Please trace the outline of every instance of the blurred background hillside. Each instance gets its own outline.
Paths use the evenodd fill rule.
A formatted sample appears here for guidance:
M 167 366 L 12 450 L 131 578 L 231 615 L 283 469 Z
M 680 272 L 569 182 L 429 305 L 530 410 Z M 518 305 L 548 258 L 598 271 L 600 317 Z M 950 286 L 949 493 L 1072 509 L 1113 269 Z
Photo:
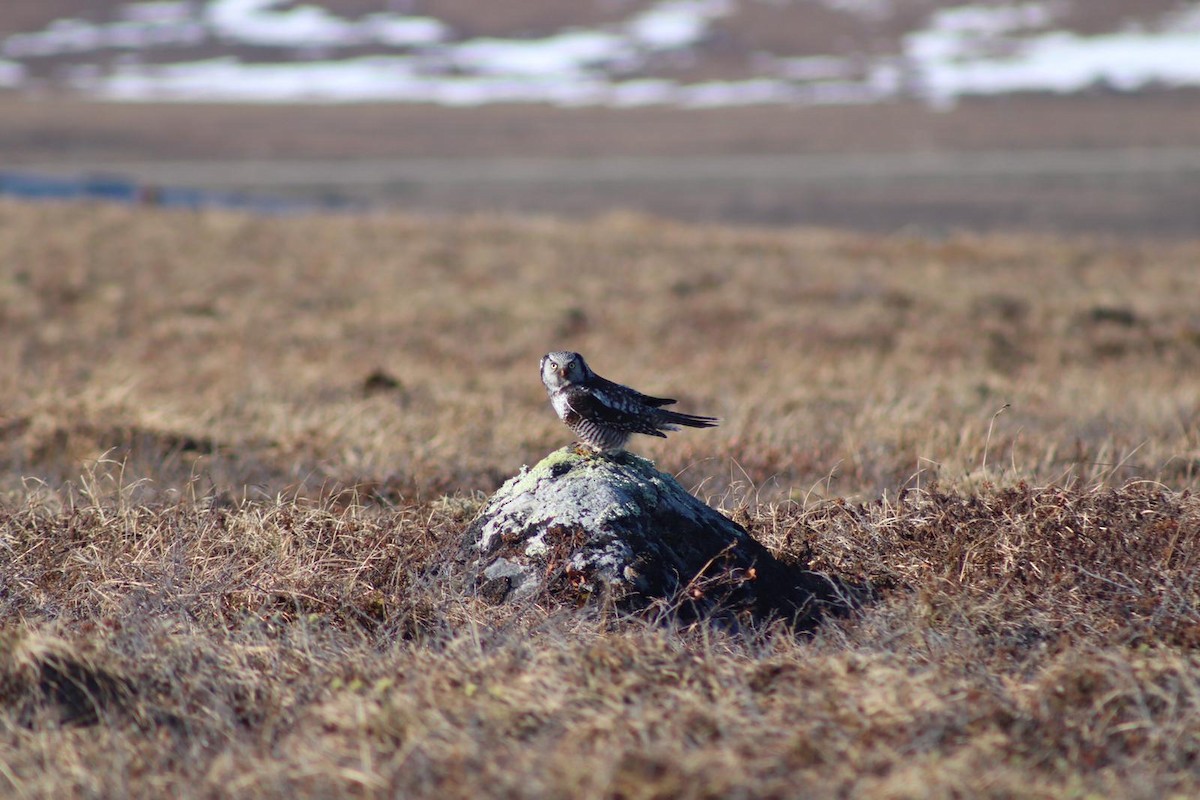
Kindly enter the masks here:
M 693 220 L 825 225 L 881 230 L 1025 229 L 1186 236 L 1200 228 L 1200 3 L 1176 0 L 1057 0 L 963 4 L 938 0 L 522 0 L 503 4 L 445 0 L 153 0 L 21 0 L 0 5 L 0 187 L 21 184 L 12 174 L 128 181 L 127 198 L 162 198 L 170 187 L 258 193 L 309 203 L 394 206 L 423 212 L 504 211 L 592 215 L 623 208 Z

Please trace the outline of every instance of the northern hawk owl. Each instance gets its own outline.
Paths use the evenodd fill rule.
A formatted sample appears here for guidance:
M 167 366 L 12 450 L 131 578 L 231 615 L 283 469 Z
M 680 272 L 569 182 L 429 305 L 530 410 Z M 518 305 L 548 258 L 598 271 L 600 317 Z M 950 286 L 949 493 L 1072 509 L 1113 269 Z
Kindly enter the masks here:
M 579 438 L 581 444 L 597 452 L 622 451 L 632 434 L 637 433 L 665 438 L 665 431 L 678 430 L 680 425 L 701 428 L 714 427 L 719 421 L 715 418 L 680 413 L 660 408 L 677 402 L 673 399 L 649 396 L 603 378 L 592 371 L 579 353 L 559 351 L 546 354 L 541 361 L 541 377 L 557 415 Z

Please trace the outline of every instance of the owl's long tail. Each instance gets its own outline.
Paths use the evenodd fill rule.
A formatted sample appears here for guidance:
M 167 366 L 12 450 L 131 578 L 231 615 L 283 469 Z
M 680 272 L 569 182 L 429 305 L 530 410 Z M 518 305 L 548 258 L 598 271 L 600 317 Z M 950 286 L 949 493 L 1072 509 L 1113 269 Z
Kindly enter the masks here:
M 669 429 L 679 425 L 697 428 L 706 428 L 718 426 L 719 418 L 687 414 L 659 409 L 656 416 L 660 426 Z

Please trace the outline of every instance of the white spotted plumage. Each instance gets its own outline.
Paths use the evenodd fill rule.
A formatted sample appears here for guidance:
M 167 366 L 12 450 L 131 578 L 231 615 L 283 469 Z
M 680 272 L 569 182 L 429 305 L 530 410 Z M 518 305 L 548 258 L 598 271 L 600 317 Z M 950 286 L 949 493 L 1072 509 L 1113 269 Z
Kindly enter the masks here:
M 610 452 L 622 450 L 633 433 L 665 437 L 664 431 L 676 431 L 682 426 L 702 428 L 716 426 L 717 418 L 678 413 L 661 407 L 677 402 L 673 399 L 649 396 L 608 380 L 594 373 L 579 353 L 564 351 L 547 353 L 541 360 L 541 376 L 556 414 L 579 438 L 581 444 L 595 452 Z

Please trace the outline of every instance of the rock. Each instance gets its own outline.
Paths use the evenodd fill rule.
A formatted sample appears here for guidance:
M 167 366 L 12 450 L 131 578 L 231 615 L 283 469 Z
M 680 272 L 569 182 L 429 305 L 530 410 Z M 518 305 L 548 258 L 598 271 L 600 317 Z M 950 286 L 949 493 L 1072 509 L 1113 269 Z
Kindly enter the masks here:
M 663 610 L 679 618 L 766 619 L 782 617 L 802 628 L 812 627 L 826 610 L 845 608 L 846 591 L 838 581 L 779 562 L 741 527 L 687 492 L 672 476 L 658 471 L 650 461 L 627 452 L 608 455 L 580 455 L 569 447 L 550 454 L 532 469 L 524 468 L 496 492 L 465 534 L 464 555 L 473 562 L 473 576 L 480 595 L 494 604 L 533 598 L 578 604 L 606 599 L 625 611 Z

